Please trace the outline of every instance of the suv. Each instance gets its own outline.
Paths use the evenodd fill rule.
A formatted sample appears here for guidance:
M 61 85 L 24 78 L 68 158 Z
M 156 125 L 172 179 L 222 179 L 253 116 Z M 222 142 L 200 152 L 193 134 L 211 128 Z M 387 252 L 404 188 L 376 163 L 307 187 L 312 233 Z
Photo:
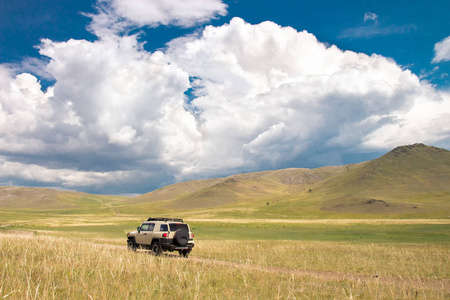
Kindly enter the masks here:
M 177 250 L 181 256 L 187 257 L 194 246 L 193 233 L 192 233 L 188 224 L 184 223 L 182 219 L 162 218 L 150 218 L 141 224 L 141 226 L 137 227 L 137 231 L 129 232 L 127 235 L 127 245 L 129 250 L 136 251 L 137 248 L 150 249 L 153 254 L 158 255 L 162 253 L 162 251 L 168 251 L 172 252 Z

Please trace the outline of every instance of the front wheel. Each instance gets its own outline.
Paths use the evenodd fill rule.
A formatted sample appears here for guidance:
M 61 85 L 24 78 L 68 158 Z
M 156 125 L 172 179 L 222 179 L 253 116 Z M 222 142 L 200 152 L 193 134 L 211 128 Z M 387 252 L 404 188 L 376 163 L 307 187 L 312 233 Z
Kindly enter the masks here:
M 150 249 L 151 249 L 152 254 L 154 254 L 156 256 L 160 255 L 162 251 L 158 241 L 154 241 L 151 245 Z
M 137 246 L 136 245 L 135 241 L 131 239 L 127 241 L 127 246 L 128 250 L 132 251 L 136 251 Z

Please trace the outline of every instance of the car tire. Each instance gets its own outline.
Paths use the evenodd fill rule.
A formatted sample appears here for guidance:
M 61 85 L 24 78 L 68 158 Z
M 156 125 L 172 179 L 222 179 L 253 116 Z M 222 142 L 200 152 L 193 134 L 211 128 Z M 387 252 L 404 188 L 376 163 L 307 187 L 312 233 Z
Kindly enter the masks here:
M 182 253 L 180 253 L 183 257 L 188 258 L 189 254 L 190 254 L 190 250 L 184 250 L 180 251 Z
M 151 253 L 155 255 L 155 256 L 159 256 L 162 252 L 159 242 L 160 241 L 156 241 L 152 242 L 152 243 L 150 247 Z
M 134 240 L 133 239 L 129 239 L 127 242 L 127 249 L 131 251 L 136 251 L 137 247 L 137 246 Z
M 183 247 L 187 245 L 189 240 L 189 232 L 185 229 L 178 229 L 175 233 L 174 237 L 174 241 L 179 245 Z

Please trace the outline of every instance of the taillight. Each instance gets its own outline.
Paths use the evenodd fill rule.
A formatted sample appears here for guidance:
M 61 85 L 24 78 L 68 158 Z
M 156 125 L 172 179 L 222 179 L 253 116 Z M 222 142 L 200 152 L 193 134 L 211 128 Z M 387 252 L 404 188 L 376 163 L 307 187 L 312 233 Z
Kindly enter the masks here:
M 170 235 L 167 233 L 163 233 L 162 237 L 168 237 Z
M 195 234 L 191 233 L 191 238 L 194 238 L 194 235 Z

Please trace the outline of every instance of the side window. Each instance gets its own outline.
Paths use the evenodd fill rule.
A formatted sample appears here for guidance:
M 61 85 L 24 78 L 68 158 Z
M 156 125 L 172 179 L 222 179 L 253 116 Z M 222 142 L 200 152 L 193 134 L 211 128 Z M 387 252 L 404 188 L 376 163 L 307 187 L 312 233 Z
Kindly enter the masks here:
M 160 227 L 160 231 L 163 232 L 167 232 L 168 231 L 168 227 L 167 224 L 161 224 Z
M 156 224 L 153 223 L 149 224 L 148 232 L 149 231 L 153 231 L 155 226 L 155 225 Z
M 141 226 L 141 231 L 148 231 L 149 229 L 149 225 L 151 224 L 144 224 L 142 225 Z

